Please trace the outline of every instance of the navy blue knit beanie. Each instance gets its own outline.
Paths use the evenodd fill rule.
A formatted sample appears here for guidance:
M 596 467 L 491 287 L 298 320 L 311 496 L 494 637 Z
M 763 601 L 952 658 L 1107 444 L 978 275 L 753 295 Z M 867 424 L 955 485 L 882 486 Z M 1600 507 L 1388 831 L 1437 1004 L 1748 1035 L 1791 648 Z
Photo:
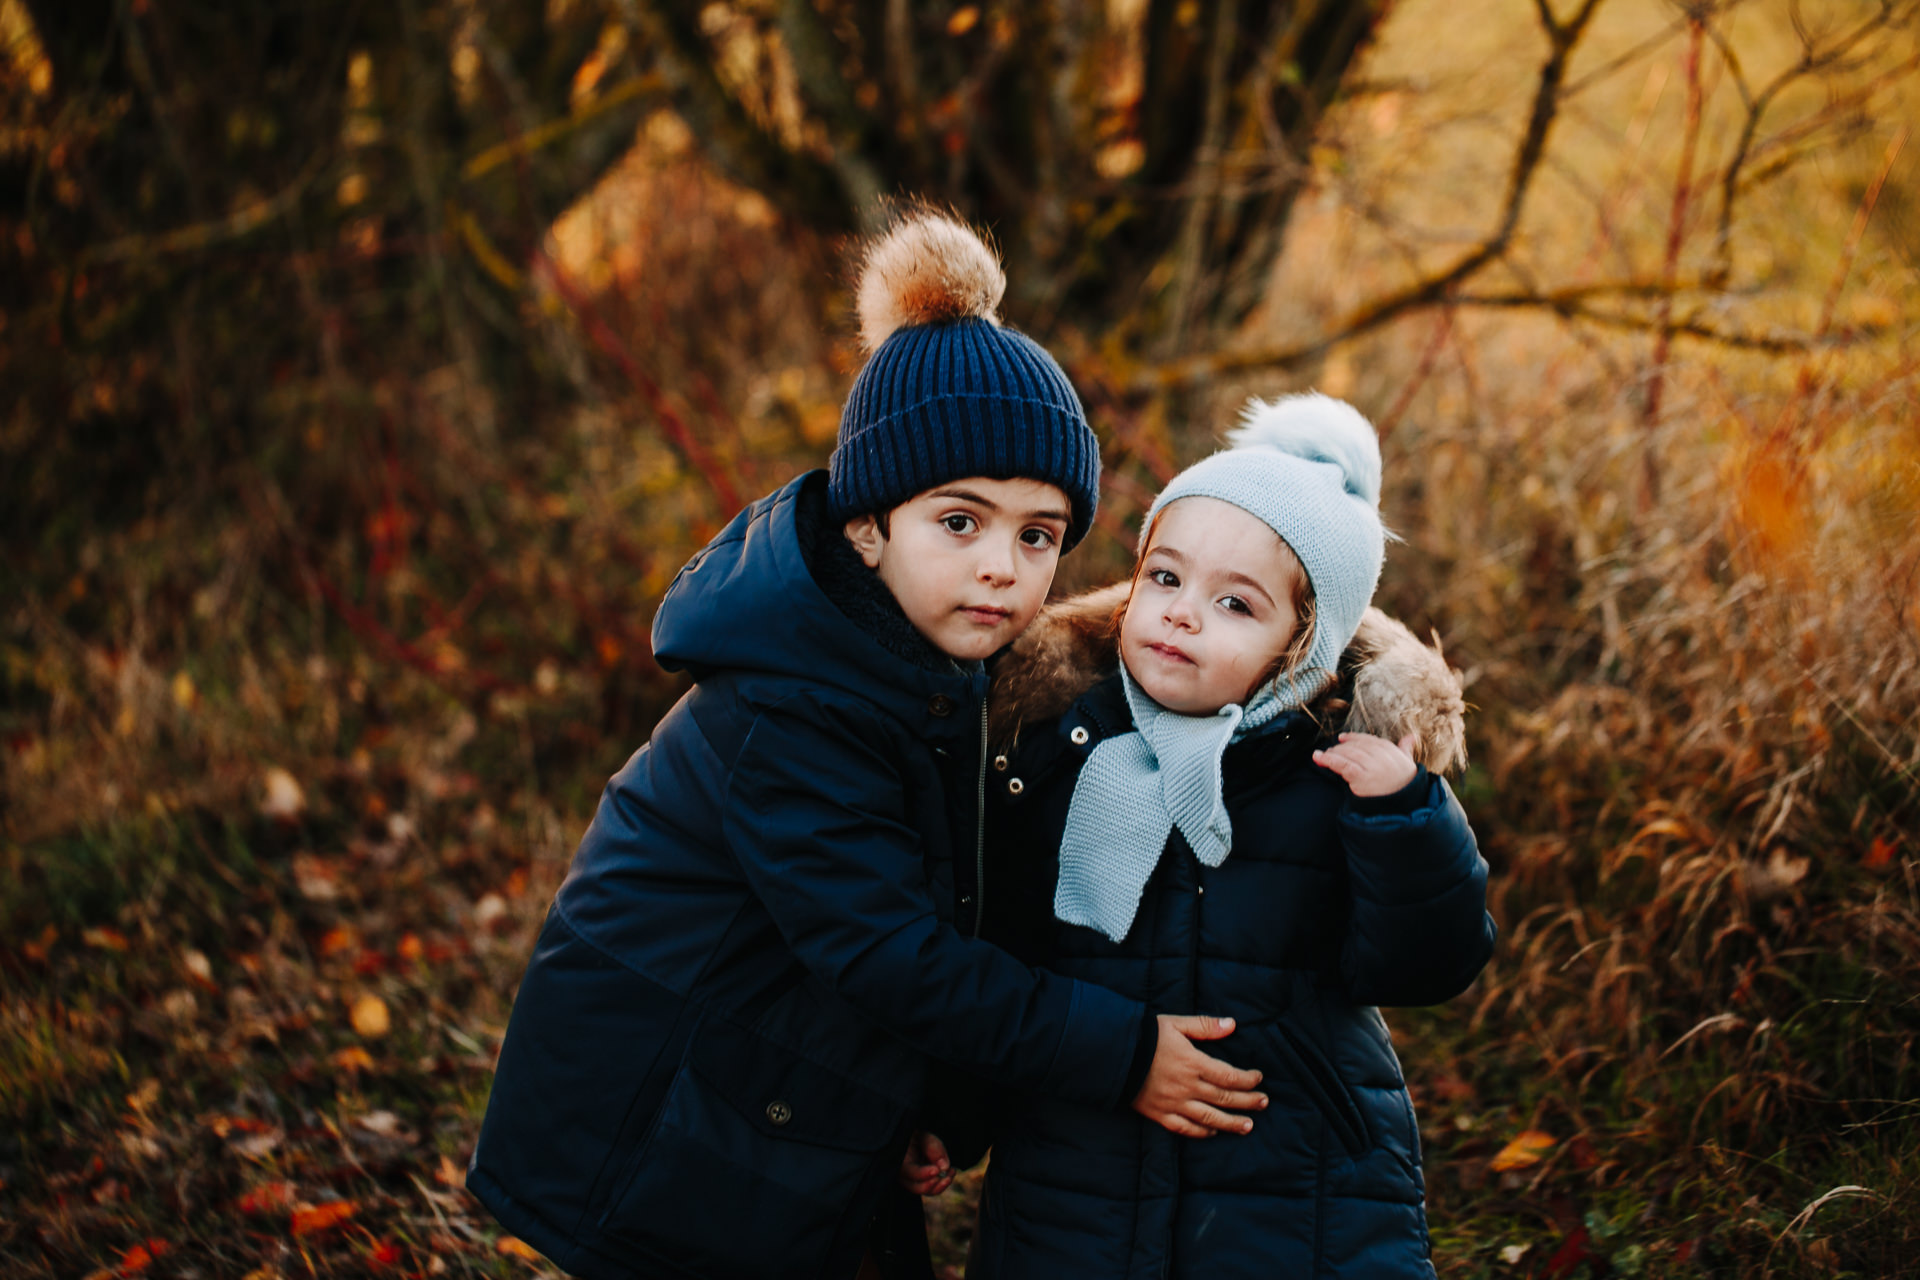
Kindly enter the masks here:
M 1058 363 L 1039 344 L 999 324 L 995 311 L 1006 282 L 994 254 L 975 232 L 944 216 L 922 211 L 901 222 L 866 253 L 858 295 L 863 342 L 871 354 L 849 393 L 829 467 L 829 501 L 835 520 L 887 511 L 925 491 L 964 477 L 1026 478 L 1056 485 L 1069 497 L 1073 516 L 1062 550 L 1072 549 L 1090 527 L 1099 497 L 1100 450 L 1078 397 Z

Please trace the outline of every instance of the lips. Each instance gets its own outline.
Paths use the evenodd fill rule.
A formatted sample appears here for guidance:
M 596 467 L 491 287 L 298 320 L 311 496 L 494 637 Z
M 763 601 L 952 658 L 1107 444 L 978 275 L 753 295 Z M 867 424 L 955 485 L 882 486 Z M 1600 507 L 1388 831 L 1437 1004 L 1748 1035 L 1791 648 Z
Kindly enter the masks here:
M 1173 663 L 1187 665 L 1195 665 L 1192 659 L 1177 647 L 1162 643 L 1149 643 L 1145 647 L 1151 652 L 1165 660 Z
M 969 606 L 958 610 L 970 620 L 985 625 L 994 625 L 1002 622 L 1013 616 L 1010 609 L 992 606 Z

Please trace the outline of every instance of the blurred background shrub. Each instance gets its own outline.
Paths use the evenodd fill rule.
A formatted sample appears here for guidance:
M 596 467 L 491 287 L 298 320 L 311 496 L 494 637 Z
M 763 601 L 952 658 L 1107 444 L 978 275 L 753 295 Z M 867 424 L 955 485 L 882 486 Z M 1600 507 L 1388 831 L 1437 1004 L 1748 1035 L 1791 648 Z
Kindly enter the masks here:
M 0 890 L 0 1129 L 0 1247 L 47 1274 L 82 1272 L 164 1239 L 184 1261 L 285 1265 L 250 1225 L 347 1197 L 361 1234 L 316 1228 L 303 1247 L 342 1274 L 382 1254 L 474 1270 L 524 1265 L 453 1190 L 525 949 L 600 785 L 681 687 L 650 662 L 648 617 L 673 571 L 743 503 L 826 457 L 853 369 L 850 245 L 902 197 L 933 199 L 991 227 L 1009 263 L 1005 315 L 1058 353 L 1087 400 L 1108 464 L 1099 533 L 1062 570 L 1063 589 L 1124 572 L 1136 517 L 1163 479 L 1212 448 L 1244 397 L 1312 386 L 1355 401 L 1382 429 L 1393 549 L 1381 603 L 1442 639 L 1476 706 L 1463 794 L 1493 862 L 1503 950 L 1474 990 L 1445 1009 L 1393 1017 L 1422 1110 L 1442 1274 L 1899 1274 L 1920 1247 L 1915 981 L 1920 979 L 1920 435 L 1916 435 L 1916 6 L 1909 1 L 1405 0 L 1074 0 L 1046 6 L 819 0 L 160 4 L 145 0 L 0 0 L 0 684 L 6 888 Z M 391 1145 L 346 1169 L 319 1156 L 328 1127 Z M 946 1258 L 964 1247 L 966 1188 L 936 1213 Z

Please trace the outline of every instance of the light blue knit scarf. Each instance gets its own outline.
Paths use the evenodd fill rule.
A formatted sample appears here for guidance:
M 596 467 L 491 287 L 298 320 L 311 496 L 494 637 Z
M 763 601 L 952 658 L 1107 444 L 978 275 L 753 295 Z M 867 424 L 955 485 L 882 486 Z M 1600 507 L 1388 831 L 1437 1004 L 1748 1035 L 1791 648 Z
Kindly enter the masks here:
M 1223 800 L 1222 759 L 1227 746 L 1266 724 L 1297 701 L 1270 684 L 1245 705 L 1230 704 L 1213 715 L 1186 715 L 1168 710 L 1141 691 L 1122 662 L 1120 675 L 1136 729 L 1100 742 L 1090 754 L 1079 775 L 1070 804 L 1060 851 L 1054 914 L 1061 921 L 1096 929 L 1118 943 L 1125 938 L 1137 913 L 1145 885 L 1155 869 L 1171 831 L 1177 826 L 1203 865 L 1219 867 L 1232 848 L 1232 826 Z

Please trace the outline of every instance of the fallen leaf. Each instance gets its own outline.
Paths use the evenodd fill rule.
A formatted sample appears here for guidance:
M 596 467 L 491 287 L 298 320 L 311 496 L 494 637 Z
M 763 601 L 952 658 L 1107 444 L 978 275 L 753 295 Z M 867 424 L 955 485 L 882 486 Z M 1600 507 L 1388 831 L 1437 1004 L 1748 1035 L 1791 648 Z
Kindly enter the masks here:
M 472 917 L 477 928 L 487 929 L 507 913 L 508 907 L 503 897 L 497 893 L 489 892 L 481 897 L 475 905 Z
M 336 926 L 323 935 L 318 945 L 318 949 L 323 957 L 332 957 L 354 948 L 358 945 L 358 939 L 353 929 L 346 926 Z
M 193 949 L 187 949 L 182 956 L 182 963 L 187 972 L 198 982 L 210 986 L 212 982 L 212 974 L 210 962 L 203 952 Z
M 292 1184 L 284 1181 L 275 1181 L 253 1188 L 236 1199 L 234 1208 L 244 1214 L 260 1214 L 277 1212 L 290 1206 L 295 1198 Z
M 158 1239 L 149 1239 L 143 1243 L 132 1246 L 123 1255 L 118 1266 L 117 1274 L 123 1277 L 137 1275 L 145 1271 L 155 1259 L 167 1252 L 168 1246 L 165 1241 Z
M 197 700 L 197 689 L 191 675 L 183 670 L 176 673 L 172 681 L 171 690 L 174 701 L 181 709 L 191 709 Z
M 281 1143 L 281 1135 L 277 1132 L 253 1133 L 241 1138 L 230 1140 L 230 1148 L 239 1155 L 249 1159 L 261 1160 L 272 1154 Z
M 1558 1249 L 1546 1262 L 1543 1274 L 1549 1280 L 1561 1280 L 1572 1273 L 1575 1268 L 1592 1260 L 1595 1255 L 1590 1245 L 1591 1238 L 1585 1225 L 1575 1228 Z
M 410 962 L 416 962 L 421 959 L 425 951 L 424 944 L 417 934 L 410 932 L 402 937 L 397 945 L 396 952 L 401 959 Z
M 26 942 L 22 944 L 22 950 L 27 958 L 37 963 L 43 963 L 47 958 L 53 943 L 58 939 L 58 931 L 56 926 L 49 924 L 42 931 L 36 940 Z
M 514 1256 L 537 1262 L 542 1261 L 542 1254 L 516 1237 L 507 1234 L 499 1238 L 496 1244 L 496 1251 L 502 1255 Z
M 464 1173 L 449 1155 L 442 1153 L 439 1158 L 439 1163 L 434 1175 L 436 1181 L 447 1186 L 458 1187 L 464 1185 Z
M 391 1110 L 377 1110 L 355 1118 L 353 1122 L 359 1127 L 379 1136 L 392 1137 L 402 1129 L 399 1117 Z
M 293 1213 L 290 1224 L 291 1233 L 297 1237 L 330 1229 L 341 1224 L 355 1214 L 355 1205 L 349 1201 L 336 1201 L 297 1210 Z
M 958 37 L 965 34 L 977 25 L 980 15 L 979 6 L 965 5 L 953 12 L 947 23 L 947 31 L 950 36 Z
M 1529 1167 L 1537 1164 L 1558 1142 L 1549 1134 L 1535 1130 L 1529 1130 L 1522 1133 L 1506 1145 L 1490 1162 L 1489 1169 L 1494 1172 L 1505 1172 Z
M 136 1112 L 144 1112 L 153 1106 L 159 1097 L 161 1089 L 160 1081 L 156 1078 L 150 1078 L 134 1092 L 127 1095 L 125 1100 L 130 1109 Z
M 331 1060 L 337 1068 L 346 1071 L 368 1070 L 375 1066 L 370 1054 L 363 1048 L 358 1046 L 350 1046 L 334 1052 Z
M 356 1032 L 364 1038 L 377 1038 L 385 1035 L 391 1030 L 391 1017 L 385 1002 L 377 995 L 365 994 L 354 1001 L 350 1013 L 351 1022 Z
M 128 951 L 130 945 L 128 939 L 118 931 L 108 926 L 101 926 L 84 930 L 81 939 L 86 945 L 99 949 L 120 952 Z
M 372 1262 L 382 1265 L 392 1265 L 400 1261 L 402 1255 L 399 1247 L 390 1241 L 380 1241 L 370 1252 L 369 1257 Z
M 1861 864 L 1867 869 L 1876 871 L 1885 870 L 1892 865 L 1898 846 L 1895 841 L 1885 836 L 1875 837 Z
M 300 893 L 310 901 L 330 901 L 341 897 L 341 891 L 331 866 L 324 860 L 312 854 L 300 854 L 292 860 L 292 869 L 295 881 Z
M 263 796 L 259 806 L 260 813 L 268 817 L 287 822 L 298 821 L 307 806 L 303 789 L 295 778 L 284 768 L 273 766 L 263 772 Z
M 1522 1259 L 1531 1248 L 1530 1244 L 1505 1245 L 1498 1254 L 1502 1262 L 1508 1265 L 1515 1265 Z

